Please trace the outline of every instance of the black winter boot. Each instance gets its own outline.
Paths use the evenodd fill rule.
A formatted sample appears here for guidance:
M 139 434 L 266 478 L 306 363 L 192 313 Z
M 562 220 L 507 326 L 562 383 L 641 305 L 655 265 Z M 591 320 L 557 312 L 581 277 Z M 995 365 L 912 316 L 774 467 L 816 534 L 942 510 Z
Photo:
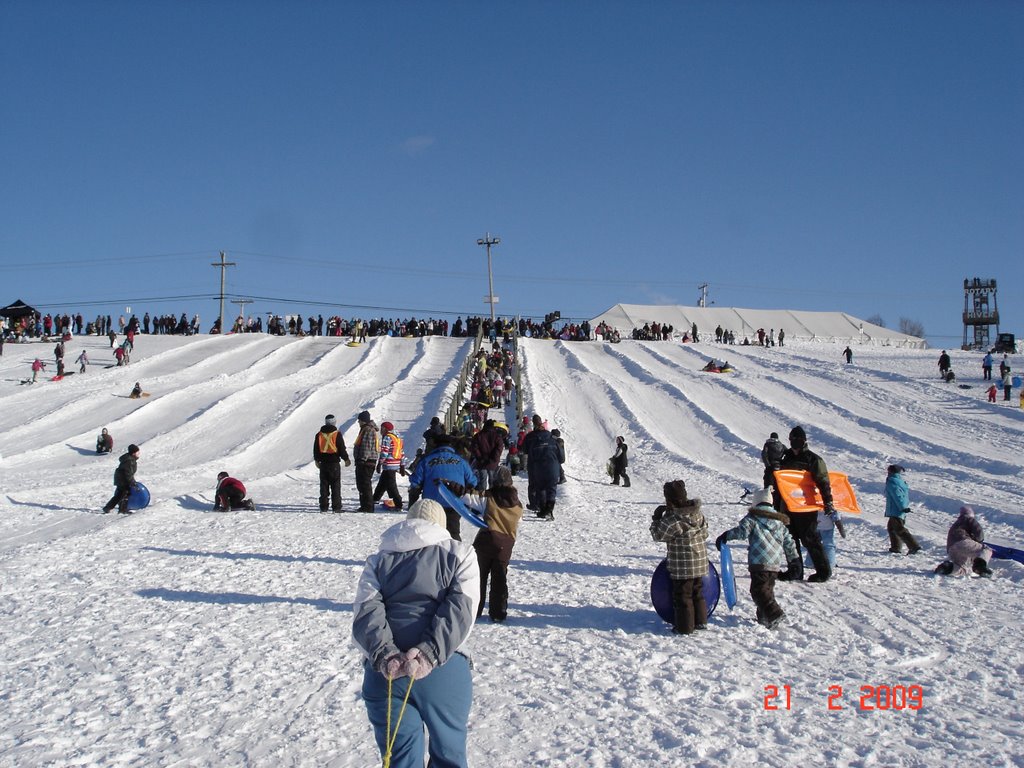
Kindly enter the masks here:
M 985 577 L 990 577 L 993 575 L 993 571 L 989 567 L 986 561 L 982 558 L 975 558 L 972 567 L 973 571 L 980 576 Z

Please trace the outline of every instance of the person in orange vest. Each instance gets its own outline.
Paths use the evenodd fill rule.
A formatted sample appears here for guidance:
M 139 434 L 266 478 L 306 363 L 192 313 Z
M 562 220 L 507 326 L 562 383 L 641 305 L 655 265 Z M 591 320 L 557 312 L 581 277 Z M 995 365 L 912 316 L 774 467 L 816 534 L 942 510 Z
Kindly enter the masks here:
M 314 462 L 320 473 L 320 485 L 319 506 L 320 512 L 327 512 L 329 503 L 333 512 L 337 513 L 342 512 L 340 488 L 341 474 L 340 467 L 342 461 L 349 467 L 351 463 L 342 434 L 337 430 L 335 415 L 328 414 L 323 425 L 314 437 L 313 452 Z
M 381 424 L 381 446 L 376 467 L 377 472 L 380 476 L 373 492 L 373 502 L 379 502 L 386 491 L 396 510 L 403 510 L 403 500 L 397 485 L 396 474 L 406 475 L 406 470 L 404 466 L 404 446 L 402 438 L 395 433 L 393 423 L 386 421 Z

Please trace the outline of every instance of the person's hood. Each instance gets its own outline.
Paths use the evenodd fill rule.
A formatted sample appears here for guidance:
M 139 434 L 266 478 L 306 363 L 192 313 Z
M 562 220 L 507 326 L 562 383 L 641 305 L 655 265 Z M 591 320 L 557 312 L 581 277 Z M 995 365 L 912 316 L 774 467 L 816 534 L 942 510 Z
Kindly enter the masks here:
M 446 529 L 426 520 L 421 519 L 403 520 L 385 530 L 381 535 L 380 552 L 407 552 L 451 540 L 451 535 Z

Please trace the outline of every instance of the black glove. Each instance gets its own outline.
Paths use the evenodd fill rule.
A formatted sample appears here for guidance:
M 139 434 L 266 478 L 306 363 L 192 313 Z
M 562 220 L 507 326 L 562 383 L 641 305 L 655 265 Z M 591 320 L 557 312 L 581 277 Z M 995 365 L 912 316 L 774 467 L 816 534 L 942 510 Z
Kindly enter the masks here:
M 409 502 L 410 506 L 414 503 L 420 498 L 422 491 L 420 487 L 416 486 L 410 486 L 409 493 Z
M 667 508 L 665 505 L 659 505 L 654 511 L 652 518 L 653 521 L 660 521 L 662 518 Z
M 907 514 L 911 512 L 912 511 L 911 508 L 907 507 L 906 509 L 905 507 L 902 511 L 903 514 Z
M 715 542 L 716 550 L 721 551 L 723 545 L 727 543 L 726 535 L 727 534 L 723 533 L 716 538 Z
M 789 562 L 788 565 L 787 570 L 778 576 L 778 581 L 791 581 L 795 580 L 799 581 L 803 579 L 803 565 L 800 559 L 798 558 Z

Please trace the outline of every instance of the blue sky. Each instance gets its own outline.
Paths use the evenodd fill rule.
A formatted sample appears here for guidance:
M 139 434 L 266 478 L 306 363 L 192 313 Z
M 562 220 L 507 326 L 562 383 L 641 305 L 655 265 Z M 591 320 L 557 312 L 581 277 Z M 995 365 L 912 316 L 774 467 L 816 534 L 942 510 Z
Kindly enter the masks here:
M 715 306 L 844 311 L 896 327 L 903 316 L 921 323 L 936 346 L 956 346 L 962 338 L 963 279 L 997 278 L 1002 331 L 1024 333 L 1024 3 L 1015 2 L 226 2 L 64 2 L 4 0 L 0 4 L 0 304 L 20 298 L 47 311 L 200 313 L 206 328 L 217 314 L 218 251 L 229 257 L 227 293 L 257 299 L 246 310 L 376 316 L 487 314 L 487 263 L 477 239 L 490 232 L 502 240 L 492 252 L 497 314 L 594 316 L 617 303 L 696 304 L 702 282 Z

